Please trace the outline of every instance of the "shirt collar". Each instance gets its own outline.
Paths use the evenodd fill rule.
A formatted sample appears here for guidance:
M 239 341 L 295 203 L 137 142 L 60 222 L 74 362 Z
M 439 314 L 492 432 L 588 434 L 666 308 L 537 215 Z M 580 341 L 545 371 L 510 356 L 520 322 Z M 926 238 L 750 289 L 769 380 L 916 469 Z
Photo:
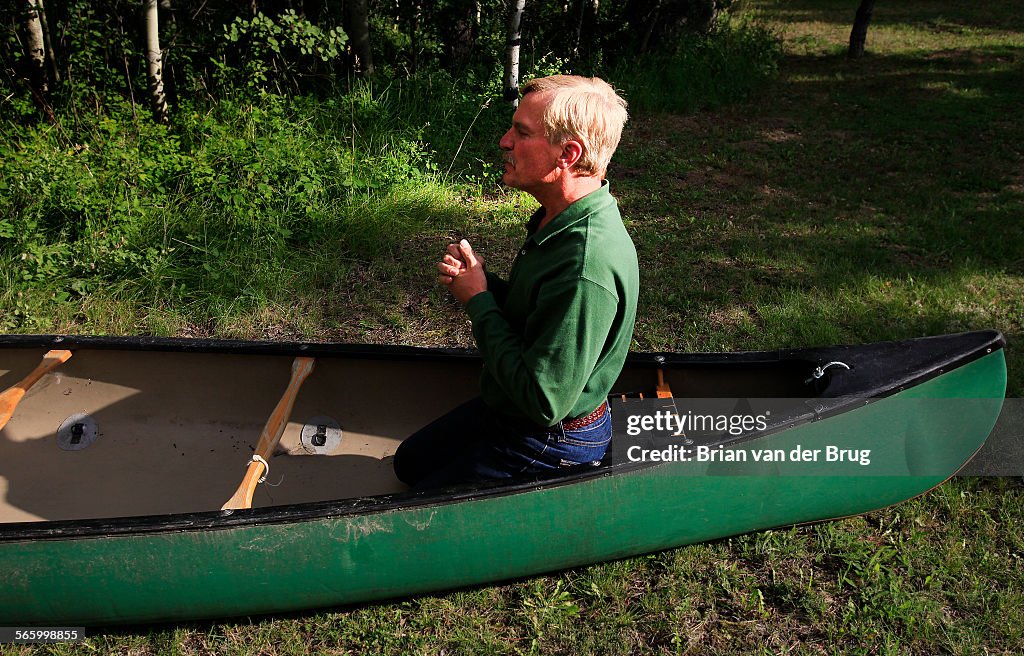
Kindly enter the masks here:
M 600 209 L 604 208 L 607 204 L 614 201 L 610 193 L 610 188 L 608 180 L 603 180 L 599 188 L 574 202 L 538 231 L 537 227 L 544 218 L 545 212 L 543 207 L 534 212 L 527 225 L 528 241 L 532 241 L 538 244 L 542 244 L 549 239 Z

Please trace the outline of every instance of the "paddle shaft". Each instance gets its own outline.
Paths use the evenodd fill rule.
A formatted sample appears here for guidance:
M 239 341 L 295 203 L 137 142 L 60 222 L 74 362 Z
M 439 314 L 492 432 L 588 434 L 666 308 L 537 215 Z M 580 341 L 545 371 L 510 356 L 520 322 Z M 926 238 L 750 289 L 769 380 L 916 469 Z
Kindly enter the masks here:
M 47 373 L 70 358 L 73 353 L 69 350 L 51 350 L 44 355 L 41 363 L 29 374 L 22 380 L 0 394 L 0 430 L 4 427 L 11 418 L 17 406 L 26 393 L 28 389 Z
M 265 424 L 256 447 L 255 455 L 267 460 L 280 440 L 292 411 L 299 389 L 304 381 L 311 373 L 315 364 L 315 358 L 299 357 L 293 361 L 291 379 L 284 393 Z M 222 510 L 244 509 L 251 508 L 253 494 L 261 476 L 265 470 L 264 463 L 254 460 L 249 465 L 241 483 L 232 497 L 222 506 Z

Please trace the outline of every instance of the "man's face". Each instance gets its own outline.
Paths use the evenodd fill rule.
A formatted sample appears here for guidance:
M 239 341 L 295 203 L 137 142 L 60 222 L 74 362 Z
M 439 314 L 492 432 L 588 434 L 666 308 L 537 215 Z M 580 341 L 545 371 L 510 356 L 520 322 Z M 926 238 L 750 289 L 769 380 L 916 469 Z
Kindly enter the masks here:
M 549 143 L 545 134 L 542 116 L 548 101 L 546 92 L 532 92 L 523 97 L 513 117 L 513 125 L 498 142 L 503 152 L 505 163 L 505 172 L 502 179 L 507 185 L 531 193 L 556 180 L 561 170 L 557 165 L 563 147 Z

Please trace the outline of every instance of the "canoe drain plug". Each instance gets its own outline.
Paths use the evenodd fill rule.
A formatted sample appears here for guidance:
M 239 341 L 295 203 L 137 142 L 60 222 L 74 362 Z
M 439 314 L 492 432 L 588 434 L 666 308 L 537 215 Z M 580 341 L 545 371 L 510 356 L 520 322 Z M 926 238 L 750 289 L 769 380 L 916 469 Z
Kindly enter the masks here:
M 84 413 L 77 413 L 70 416 L 63 421 L 58 429 L 56 437 L 58 447 L 63 450 L 70 451 L 79 451 L 91 446 L 96 440 L 98 436 L 98 430 L 95 421 L 88 415 Z
M 341 442 L 342 436 L 340 425 L 335 419 L 325 416 L 318 416 L 308 419 L 301 430 L 300 439 L 303 450 L 309 454 L 328 454 L 335 453 Z

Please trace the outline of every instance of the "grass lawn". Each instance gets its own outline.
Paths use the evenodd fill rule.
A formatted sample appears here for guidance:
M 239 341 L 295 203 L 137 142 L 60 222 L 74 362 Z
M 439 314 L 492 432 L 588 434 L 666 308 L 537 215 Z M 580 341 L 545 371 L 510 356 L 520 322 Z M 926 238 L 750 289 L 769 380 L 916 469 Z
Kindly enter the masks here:
M 847 61 L 844 48 L 857 2 L 830 0 L 750 0 L 745 10 L 783 36 L 786 52 L 778 78 L 747 102 L 689 115 L 638 115 L 633 118 L 608 176 L 641 256 L 642 286 L 635 350 L 740 350 L 873 341 L 988 328 L 1000 329 L 1008 339 L 1009 397 L 1024 394 L 1022 355 L 1024 286 L 1024 2 L 1007 0 L 972 4 L 943 0 L 878 3 L 863 60 Z M 1024 652 L 1024 487 L 1019 479 L 956 479 L 918 499 L 860 517 L 818 525 L 769 531 L 502 585 L 329 612 L 205 624 L 117 629 L 76 646 L 57 646 L 39 653 L 201 654 L 414 653 L 758 654 L 762 653 L 1007 654 Z M 312 277 L 281 272 L 278 291 L 249 304 L 229 301 L 204 321 L 159 299 L 123 299 L 113 290 L 100 290 L 47 315 L 43 328 L 55 332 L 150 333 L 470 346 L 473 337 L 453 302 L 433 284 L 432 262 L 451 237 L 468 236 L 496 271 L 507 271 L 530 201 L 490 187 L 478 193 L 431 186 L 406 190 L 432 217 L 411 236 L 365 235 L 372 258 L 325 252 Z M 3 306 L 42 314 L 42 306 L 2 297 Z M 34 653 L 30 648 L 5 647 L 2 653 Z

